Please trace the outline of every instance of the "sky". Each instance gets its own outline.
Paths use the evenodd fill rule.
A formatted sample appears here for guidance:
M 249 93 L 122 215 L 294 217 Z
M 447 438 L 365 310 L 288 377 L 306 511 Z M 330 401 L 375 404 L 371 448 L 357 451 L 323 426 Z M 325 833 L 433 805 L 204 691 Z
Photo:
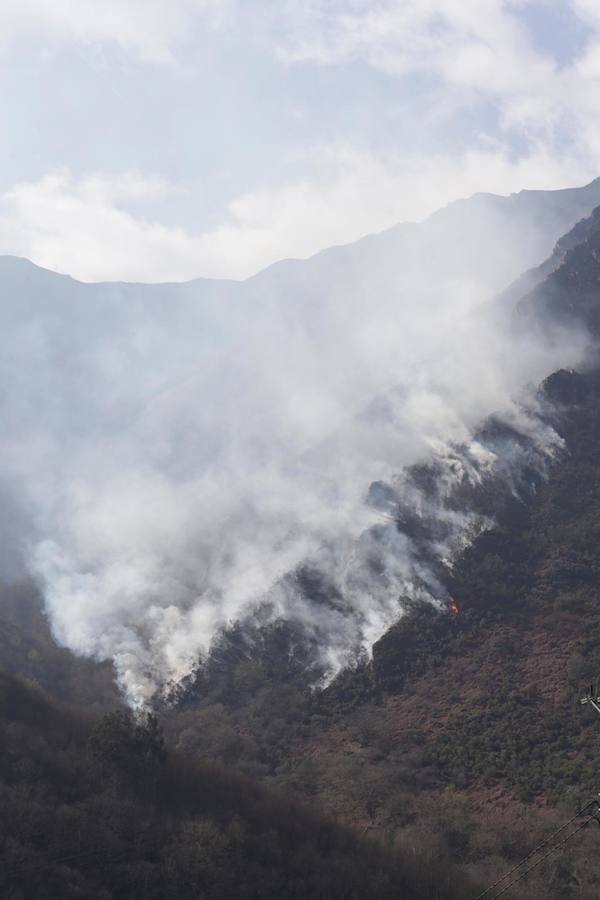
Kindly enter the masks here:
M 600 174 L 600 4 L 595 0 L 124 0 L 0 0 L 0 253 L 24 256 L 43 266 L 85 280 L 178 281 L 201 277 L 244 279 L 280 258 L 308 256 L 327 246 L 352 241 L 402 221 L 421 219 L 451 200 L 483 190 L 505 194 L 525 188 L 549 189 L 583 184 Z

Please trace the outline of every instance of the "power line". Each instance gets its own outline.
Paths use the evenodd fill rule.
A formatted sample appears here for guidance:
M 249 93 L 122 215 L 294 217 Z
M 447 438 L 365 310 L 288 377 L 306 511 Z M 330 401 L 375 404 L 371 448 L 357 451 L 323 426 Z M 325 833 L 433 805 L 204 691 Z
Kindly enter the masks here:
M 515 879 L 495 894 L 494 893 L 488 900 L 495 900 L 507 891 L 513 887 L 529 873 L 539 866 L 544 860 L 566 843 L 588 824 L 594 817 L 590 816 L 561 841 L 550 849 L 537 861 L 526 869 Z
M 534 848 L 522 859 L 495 882 L 478 895 L 474 900 L 480 900 L 487 895 L 495 888 L 538 853 L 542 848 L 546 846 L 579 817 L 584 814 L 585 810 L 597 803 L 597 800 L 591 800 L 574 816 Z
M 69 866 L 70 863 L 76 863 L 80 860 L 84 860 L 105 856 L 108 858 L 108 854 L 104 848 L 100 849 L 96 848 L 60 857 L 51 857 L 36 861 L 38 860 L 17 863 L 2 872 L 2 875 L 9 880 L 19 875 L 26 869 L 28 873 L 34 872 L 57 865 L 65 865 Z M 130 853 L 130 848 L 112 859 L 113 862 Z
M 106 848 L 100 848 L 96 847 L 70 854 L 66 856 L 45 858 L 40 860 L 26 861 L 14 863 L 12 867 L 9 865 L 8 869 L 1 872 L 0 877 L 4 876 L 9 880 L 19 875 L 25 870 L 29 872 L 36 872 L 51 866 L 75 864 L 79 861 L 104 857 L 108 863 L 116 863 L 132 855 L 132 847 L 125 848 L 119 852 L 111 855 Z M 145 852 L 154 849 L 157 841 L 151 840 L 141 842 L 137 849 Z

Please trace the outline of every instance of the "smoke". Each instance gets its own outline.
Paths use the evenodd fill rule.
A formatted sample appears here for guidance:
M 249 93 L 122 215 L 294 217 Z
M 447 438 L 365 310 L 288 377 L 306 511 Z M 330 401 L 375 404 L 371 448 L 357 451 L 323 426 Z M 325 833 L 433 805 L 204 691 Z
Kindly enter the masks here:
M 499 476 L 512 494 L 531 484 L 524 472 L 541 472 L 560 447 L 557 437 L 538 414 L 530 387 L 558 367 L 581 359 L 585 339 L 574 335 L 555 343 L 510 332 L 508 308 L 498 309 L 492 298 L 527 267 L 542 260 L 558 236 L 556 222 L 544 232 L 526 214 L 501 215 L 476 199 L 426 226 L 408 226 L 393 236 L 326 253 L 306 263 L 285 262 L 245 283 L 193 282 L 185 286 L 84 285 L 7 257 L 0 270 L 4 298 L 0 401 L 6 437 L 0 452 L 1 487 L 12 513 L 4 527 L 4 546 L 21 555 L 41 586 L 55 637 L 77 653 L 114 661 L 117 678 L 132 706 L 140 706 L 190 673 L 224 627 L 257 615 L 300 623 L 318 649 L 318 663 L 329 676 L 363 652 L 402 614 L 403 598 L 419 596 L 439 604 L 446 600 L 441 572 L 491 520 L 490 513 L 459 503 L 460 491 Z M 499 433 L 476 432 L 492 411 L 505 424 Z M 420 483 L 414 466 L 427 461 L 433 484 Z

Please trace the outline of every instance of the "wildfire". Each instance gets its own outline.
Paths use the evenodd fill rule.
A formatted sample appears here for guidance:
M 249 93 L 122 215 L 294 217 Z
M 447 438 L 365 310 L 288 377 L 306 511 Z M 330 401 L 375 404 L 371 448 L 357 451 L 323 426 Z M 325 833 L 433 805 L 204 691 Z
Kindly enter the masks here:
M 450 610 L 453 614 L 457 615 L 460 613 L 460 609 L 458 605 L 455 600 L 451 597 L 449 599 L 449 606 Z

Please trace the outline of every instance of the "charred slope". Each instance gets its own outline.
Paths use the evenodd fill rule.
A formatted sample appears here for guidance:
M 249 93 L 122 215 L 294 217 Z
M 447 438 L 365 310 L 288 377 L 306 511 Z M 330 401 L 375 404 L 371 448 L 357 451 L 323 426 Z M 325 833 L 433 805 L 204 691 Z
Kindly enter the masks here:
M 557 372 L 544 383 L 543 392 L 561 406 L 556 423 L 565 444 L 560 460 L 553 467 L 547 480 L 537 486 L 526 503 L 522 497 L 516 497 L 500 511 L 495 527 L 479 537 L 457 562 L 448 586 L 458 601 L 462 614 L 452 618 L 419 608 L 389 632 L 374 648 L 374 668 L 384 680 L 391 674 L 384 661 L 400 635 L 402 641 L 422 646 L 428 620 L 439 622 L 439 630 L 450 647 L 474 627 L 483 628 L 502 620 L 526 627 L 528 616 L 546 612 L 550 618 L 560 610 L 581 611 L 584 628 L 590 627 L 585 615 L 595 612 L 596 593 L 600 584 L 600 554 L 597 550 L 600 472 L 600 375 L 597 371 L 584 374 Z M 392 651 L 392 658 L 403 655 Z

